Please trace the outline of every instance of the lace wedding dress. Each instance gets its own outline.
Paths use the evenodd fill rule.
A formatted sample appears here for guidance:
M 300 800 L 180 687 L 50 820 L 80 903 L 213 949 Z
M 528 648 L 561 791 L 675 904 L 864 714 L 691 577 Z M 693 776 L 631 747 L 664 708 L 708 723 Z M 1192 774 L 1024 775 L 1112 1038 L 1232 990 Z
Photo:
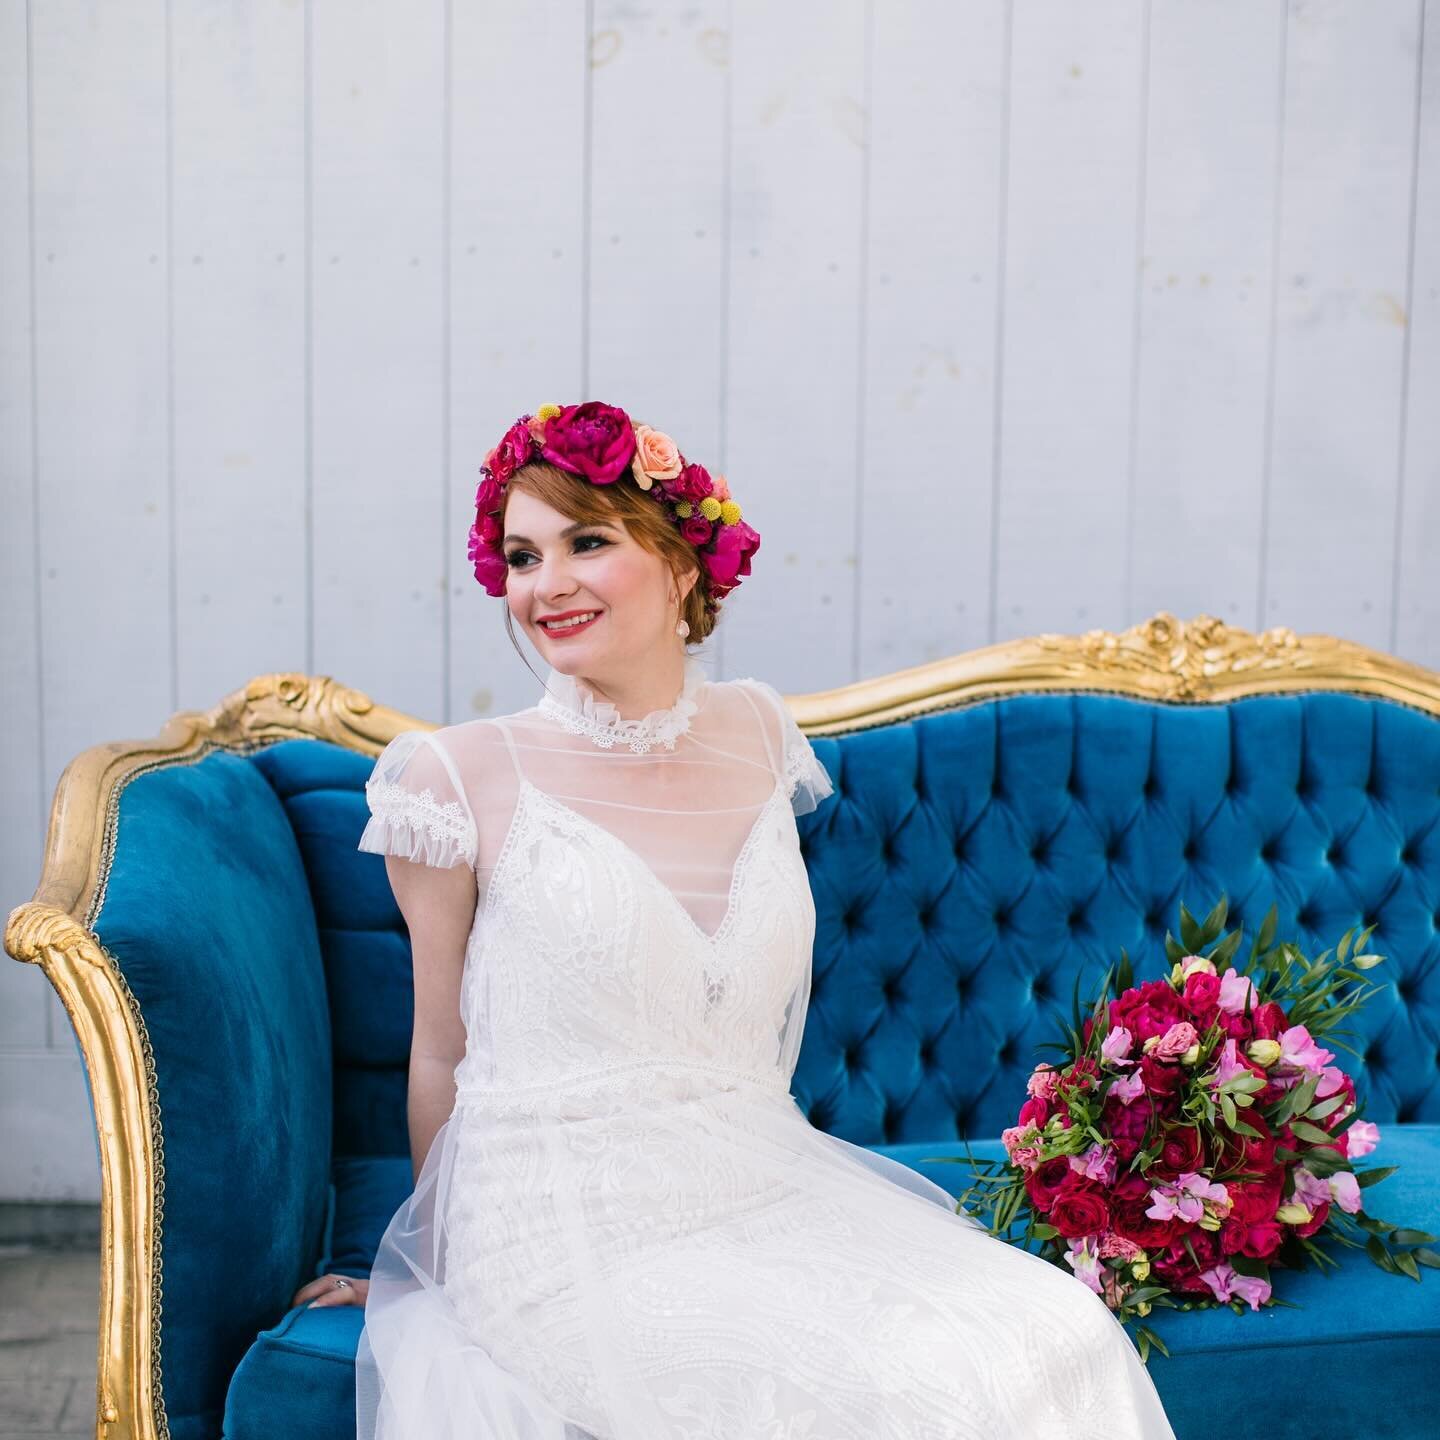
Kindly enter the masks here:
M 364 1440 L 1055 1440 L 1174 1440 L 1153 1382 L 1121 1324 L 1079 1279 L 990 1235 L 941 1188 L 905 1166 L 813 1127 L 789 1092 L 808 1002 L 815 912 L 795 823 L 834 788 L 774 687 L 752 678 L 712 683 L 690 655 L 673 706 L 632 721 L 554 668 L 538 705 L 510 716 L 397 736 L 375 764 L 361 849 L 476 870 L 479 896 L 460 986 L 467 1049 L 456 1071 L 456 1102 L 376 1254 L 357 1362 L 358 1435 Z

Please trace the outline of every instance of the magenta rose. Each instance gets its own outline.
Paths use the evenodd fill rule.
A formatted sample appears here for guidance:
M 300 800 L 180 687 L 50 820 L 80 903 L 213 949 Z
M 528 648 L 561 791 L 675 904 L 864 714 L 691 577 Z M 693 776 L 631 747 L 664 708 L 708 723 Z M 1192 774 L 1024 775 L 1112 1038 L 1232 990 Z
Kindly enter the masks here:
M 1186 977 L 1182 999 L 1185 1007 L 1189 1012 L 1195 1023 L 1203 1028 L 1213 1023 L 1218 1012 L 1218 999 L 1221 983 L 1220 976 L 1197 970 Z
M 497 489 L 507 483 L 515 470 L 527 463 L 534 456 L 534 443 L 527 417 L 515 423 L 486 458 L 485 464 Z
M 1166 980 L 1152 980 L 1130 990 L 1110 1003 L 1110 1026 L 1112 1030 L 1123 1025 L 1129 1030 L 1136 1046 L 1140 1046 L 1147 1038 L 1164 1034 L 1175 1022 L 1187 1018 L 1179 997 Z
M 1142 1057 L 1138 1070 L 1147 1091 L 1158 1096 L 1169 1096 L 1175 1094 L 1186 1078 L 1186 1072 L 1177 1064 L 1159 1059 L 1152 1053 Z
M 1024 1126 L 1031 1123 L 1043 1127 L 1051 1113 L 1050 1103 L 1044 1096 L 1031 1096 L 1022 1106 L 1017 1116 L 1017 1125 Z
M 1310 1221 L 1293 1227 L 1297 1235 L 1304 1237 L 1310 1237 L 1326 1223 L 1330 1207 L 1330 1201 L 1322 1201 L 1312 1212 L 1312 1217 Z
M 735 587 L 739 578 L 750 575 L 750 558 L 759 550 L 760 535 L 742 519 L 732 525 L 722 525 L 714 538 L 713 549 L 700 552 L 715 594 L 722 594 Z
M 712 522 L 700 515 L 694 515 L 681 521 L 680 529 L 683 536 L 690 544 L 697 546 L 703 545 L 709 541 L 713 527 Z
M 1205 1150 L 1204 1141 L 1198 1127 L 1190 1125 L 1178 1125 L 1167 1130 L 1160 1153 L 1150 1167 L 1151 1171 L 1161 1177 L 1173 1179 L 1186 1172 L 1203 1170 L 1205 1161 Z
M 486 475 L 480 482 L 475 493 L 475 506 L 478 514 L 489 514 L 500 509 L 504 494 L 503 484 L 491 475 Z
M 622 409 L 596 401 L 587 401 L 577 405 L 561 407 L 560 413 L 547 420 L 540 453 L 547 460 L 596 484 L 611 484 L 629 471 L 636 447 L 634 431 L 628 416 Z
M 1089 1181 L 1080 1180 L 1067 1185 L 1057 1194 L 1049 1213 L 1049 1220 L 1064 1238 L 1072 1238 L 1097 1233 L 1107 1228 L 1111 1221 L 1110 1209 L 1104 1191 Z
M 472 563 L 475 577 L 491 597 L 504 596 L 508 577 L 508 567 L 502 554 L 491 544 L 485 540 L 477 527 L 472 527 L 469 538 L 468 554 Z
M 1047 1160 L 1026 1175 L 1025 1182 L 1027 1193 L 1034 1207 L 1043 1212 L 1048 1211 L 1059 1193 L 1070 1181 L 1073 1171 L 1069 1164 L 1069 1157 L 1062 1155 Z
M 1255 1038 L 1276 1039 L 1288 1026 L 1288 1021 L 1283 1008 L 1277 1002 L 1268 1001 L 1255 1008 L 1252 1014 Z
M 677 498 L 697 503 L 711 495 L 714 488 L 713 481 L 704 466 L 697 463 L 686 463 L 678 476 L 668 483 L 671 491 Z
M 1155 1116 L 1158 1124 L 1159 1111 L 1153 1096 L 1143 1094 L 1128 1106 L 1112 1098 L 1107 1098 L 1102 1109 L 1102 1127 L 1115 1145 L 1118 1159 L 1128 1162 L 1140 1149 L 1147 1126 Z
M 1183 1222 L 1174 1219 L 1160 1220 L 1145 1214 L 1152 1202 L 1149 1193 L 1151 1183 L 1142 1176 L 1132 1172 L 1124 1175 L 1110 1188 L 1111 1227 L 1123 1237 L 1150 1250 L 1164 1247 L 1174 1238 Z

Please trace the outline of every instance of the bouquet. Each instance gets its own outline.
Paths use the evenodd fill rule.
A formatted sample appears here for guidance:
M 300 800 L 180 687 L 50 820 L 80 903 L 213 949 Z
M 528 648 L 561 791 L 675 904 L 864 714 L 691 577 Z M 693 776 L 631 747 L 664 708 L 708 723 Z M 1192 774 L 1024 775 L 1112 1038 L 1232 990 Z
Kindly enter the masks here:
M 1077 977 L 1067 1042 L 1038 1047 L 1062 1051 L 1059 1062 L 1034 1068 L 1015 1124 L 1001 1134 L 1007 1161 L 935 1156 L 971 1165 L 976 1180 L 957 1201 L 962 1208 L 973 1194 L 992 1234 L 1008 1233 L 1023 1211 L 1026 1224 L 1018 1243 L 1040 1242 L 1039 1254 L 1069 1268 L 1128 1324 L 1160 1307 L 1288 1305 L 1272 1295 L 1272 1267 L 1337 1266 L 1321 1240 L 1364 1249 L 1381 1268 L 1420 1280 L 1418 1265 L 1440 1265 L 1432 1236 L 1367 1214 L 1365 1193 L 1397 1167 L 1356 1169 L 1381 1139 L 1378 1126 L 1361 1118 L 1351 1077 L 1333 1062 L 1343 1024 L 1379 987 L 1364 988 L 1362 974 L 1384 958 L 1364 951 L 1374 927 L 1347 932 L 1335 949 L 1309 961 L 1293 943 L 1275 943 L 1276 909 L 1269 910 L 1243 969 L 1233 963 L 1244 931 L 1223 933 L 1228 904 L 1224 896 L 1201 924 L 1180 907 L 1181 943 L 1165 935 L 1169 974 L 1135 985 L 1128 956 L 1109 968 L 1082 1024 Z M 1142 1361 L 1152 1345 L 1169 1355 L 1153 1329 L 1135 1325 Z

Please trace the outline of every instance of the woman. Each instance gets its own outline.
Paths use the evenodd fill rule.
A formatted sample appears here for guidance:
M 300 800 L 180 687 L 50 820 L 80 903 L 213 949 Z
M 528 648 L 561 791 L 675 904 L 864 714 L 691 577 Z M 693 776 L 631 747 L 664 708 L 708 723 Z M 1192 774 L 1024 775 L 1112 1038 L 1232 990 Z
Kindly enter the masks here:
M 296 1299 L 366 1306 L 356 1377 L 362 1440 L 475 1436 L 506 1440 L 913 1440 L 947 1437 L 1174 1440 L 1155 1389 L 1121 1324 L 1080 1280 L 996 1238 L 918 1172 L 813 1127 L 789 1093 L 808 1001 L 815 912 L 794 821 L 834 789 L 774 687 L 753 678 L 712 682 L 684 646 L 712 633 L 720 599 L 741 582 L 759 542 L 720 478 L 685 460 L 669 437 L 593 401 L 522 417 L 486 459 L 469 550 L 478 577 L 551 665 L 539 703 L 513 715 L 398 736 L 376 762 L 361 848 L 382 853 L 413 942 L 416 1011 L 408 1100 L 416 1190 L 388 1225 L 368 1283 L 322 1276 Z

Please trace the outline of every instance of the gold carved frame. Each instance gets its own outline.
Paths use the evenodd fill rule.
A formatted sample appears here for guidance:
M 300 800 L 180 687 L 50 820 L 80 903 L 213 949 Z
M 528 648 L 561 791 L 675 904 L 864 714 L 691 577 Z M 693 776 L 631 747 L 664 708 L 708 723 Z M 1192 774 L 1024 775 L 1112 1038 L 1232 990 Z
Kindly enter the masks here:
M 15 960 L 40 965 L 61 998 L 84 1054 L 99 1136 L 101 1167 L 101 1253 L 96 1434 L 99 1440 L 169 1440 L 160 1380 L 161 1256 L 164 1156 L 155 1068 L 143 1017 L 120 970 L 91 928 L 102 905 L 116 839 L 119 796 L 130 779 L 155 767 L 196 762 L 218 748 L 244 754 L 286 738 L 320 738 L 373 756 L 401 730 L 431 726 L 324 676 L 273 674 L 255 678 L 210 710 L 178 712 L 155 739 L 106 743 L 81 753 L 62 772 L 52 804 L 40 883 L 32 900 L 10 912 L 4 946 Z M 830 690 L 785 697 L 799 725 L 810 735 L 838 735 L 1012 694 L 1062 691 L 1108 693 L 1168 703 L 1215 703 L 1258 694 L 1334 690 L 1396 701 L 1440 717 L 1440 674 L 1352 642 L 1275 627 L 1255 635 L 1203 614 L 1186 623 L 1164 612 L 1121 633 L 1043 634 L 994 645 Z

